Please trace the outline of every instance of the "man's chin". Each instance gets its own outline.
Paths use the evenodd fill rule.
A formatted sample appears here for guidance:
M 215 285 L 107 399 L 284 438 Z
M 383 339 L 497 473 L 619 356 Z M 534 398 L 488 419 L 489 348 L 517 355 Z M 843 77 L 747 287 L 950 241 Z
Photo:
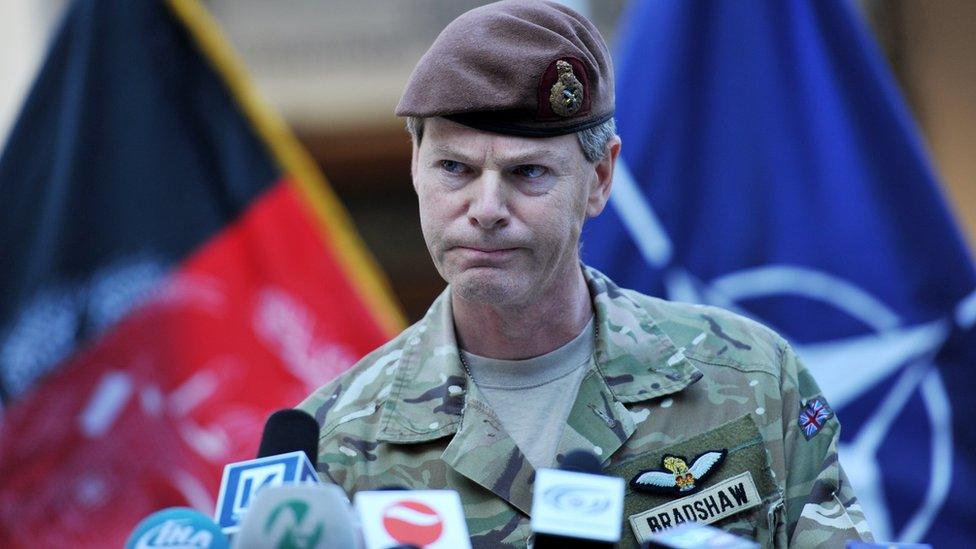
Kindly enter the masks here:
M 465 300 L 470 302 L 496 306 L 519 302 L 524 298 L 522 288 L 507 276 L 482 273 L 464 273 L 451 282 L 453 294 Z

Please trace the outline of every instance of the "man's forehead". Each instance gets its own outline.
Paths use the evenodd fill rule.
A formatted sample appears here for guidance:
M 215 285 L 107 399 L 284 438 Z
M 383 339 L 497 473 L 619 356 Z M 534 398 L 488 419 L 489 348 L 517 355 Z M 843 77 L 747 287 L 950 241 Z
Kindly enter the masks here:
M 539 138 L 521 137 L 482 131 L 439 118 L 435 118 L 427 121 L 421 146 L 427 154 L 459 157 L 473 161 L 480 161 L 490 158 L 508 163 L 526 163 L 535 161 L 550 160 L 569 162 L 576 154 L 583 155 L 575 135 Z

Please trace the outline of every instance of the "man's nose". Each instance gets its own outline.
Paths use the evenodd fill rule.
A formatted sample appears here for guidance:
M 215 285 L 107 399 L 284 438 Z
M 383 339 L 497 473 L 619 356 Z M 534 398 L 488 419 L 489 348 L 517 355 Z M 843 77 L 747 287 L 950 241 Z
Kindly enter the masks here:
M 479 179 L 476 185 L 472 185 L 474 193 L 469 204 L 468 211 L 469 222 L 484 229 L 502 228 L 508 224 L 510 213 L 508 209 L 508 191 L 498 174 L 486 170 Z

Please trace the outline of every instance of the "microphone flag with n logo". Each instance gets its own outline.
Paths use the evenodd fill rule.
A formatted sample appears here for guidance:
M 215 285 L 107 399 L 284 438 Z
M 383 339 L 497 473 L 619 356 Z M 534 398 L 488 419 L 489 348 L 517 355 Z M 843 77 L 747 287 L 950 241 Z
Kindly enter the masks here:
M 317 167 L 285 125 L 261 100 L 200 0 L 76 0 L 69 8 L 0 159 L 0 288 L 0 402 L 0 546 L 121 546 L 140 519 L 165 506 L 190 506 L 212 514 L 223 464 L 252 457 L 266 417 L 275 409 L 294 405 L 401 329 L 404 322 L 382 276 Z
M 617 121 L 623 145 L 609 208 L 584 229 L 584 261 L 608 273 L 622 286 L 674 300 L 713 304 L 745 314 L 775 329 L 792 342 L 813 373 L 843 425 L 840 457 L 877 539 L 950 545 L 976 537 L 976 429 L 965 408 L 976 387 L 976 280 L 972 260 L 941 195 L 916 128 L 881 55 L 851 2 L 762 1 L 718 2 L 689 0 L 680 2 L 632 2 L 621 21 L 616 59 Z M 813 406 L 807 412 L 804 436 L 813 436 L 830 410 Z

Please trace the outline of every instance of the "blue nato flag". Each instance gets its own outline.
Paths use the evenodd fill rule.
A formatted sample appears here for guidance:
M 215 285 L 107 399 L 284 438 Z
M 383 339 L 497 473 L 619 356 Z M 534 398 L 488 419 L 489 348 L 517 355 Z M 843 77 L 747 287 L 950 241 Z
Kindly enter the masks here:
M 964 414 L 976 382 L 976 320 L 976 277 L 971 259 L 945 203 L 913 121 L 887 67 L 856 8 L 849 1 L 730 1 L 634 1 L 622 19 L 616 54 L 617 120 L 624 147 L 608 210 L 584 231 L 584 259 L 625 286 L 670 299 L 719 305 L 759 320 L 789 338 L 811 369 L 844 424 L 840 456 L 877 540 L 925 541 L 945 547 L 976 537 L 976 440 L 976 429 Z

